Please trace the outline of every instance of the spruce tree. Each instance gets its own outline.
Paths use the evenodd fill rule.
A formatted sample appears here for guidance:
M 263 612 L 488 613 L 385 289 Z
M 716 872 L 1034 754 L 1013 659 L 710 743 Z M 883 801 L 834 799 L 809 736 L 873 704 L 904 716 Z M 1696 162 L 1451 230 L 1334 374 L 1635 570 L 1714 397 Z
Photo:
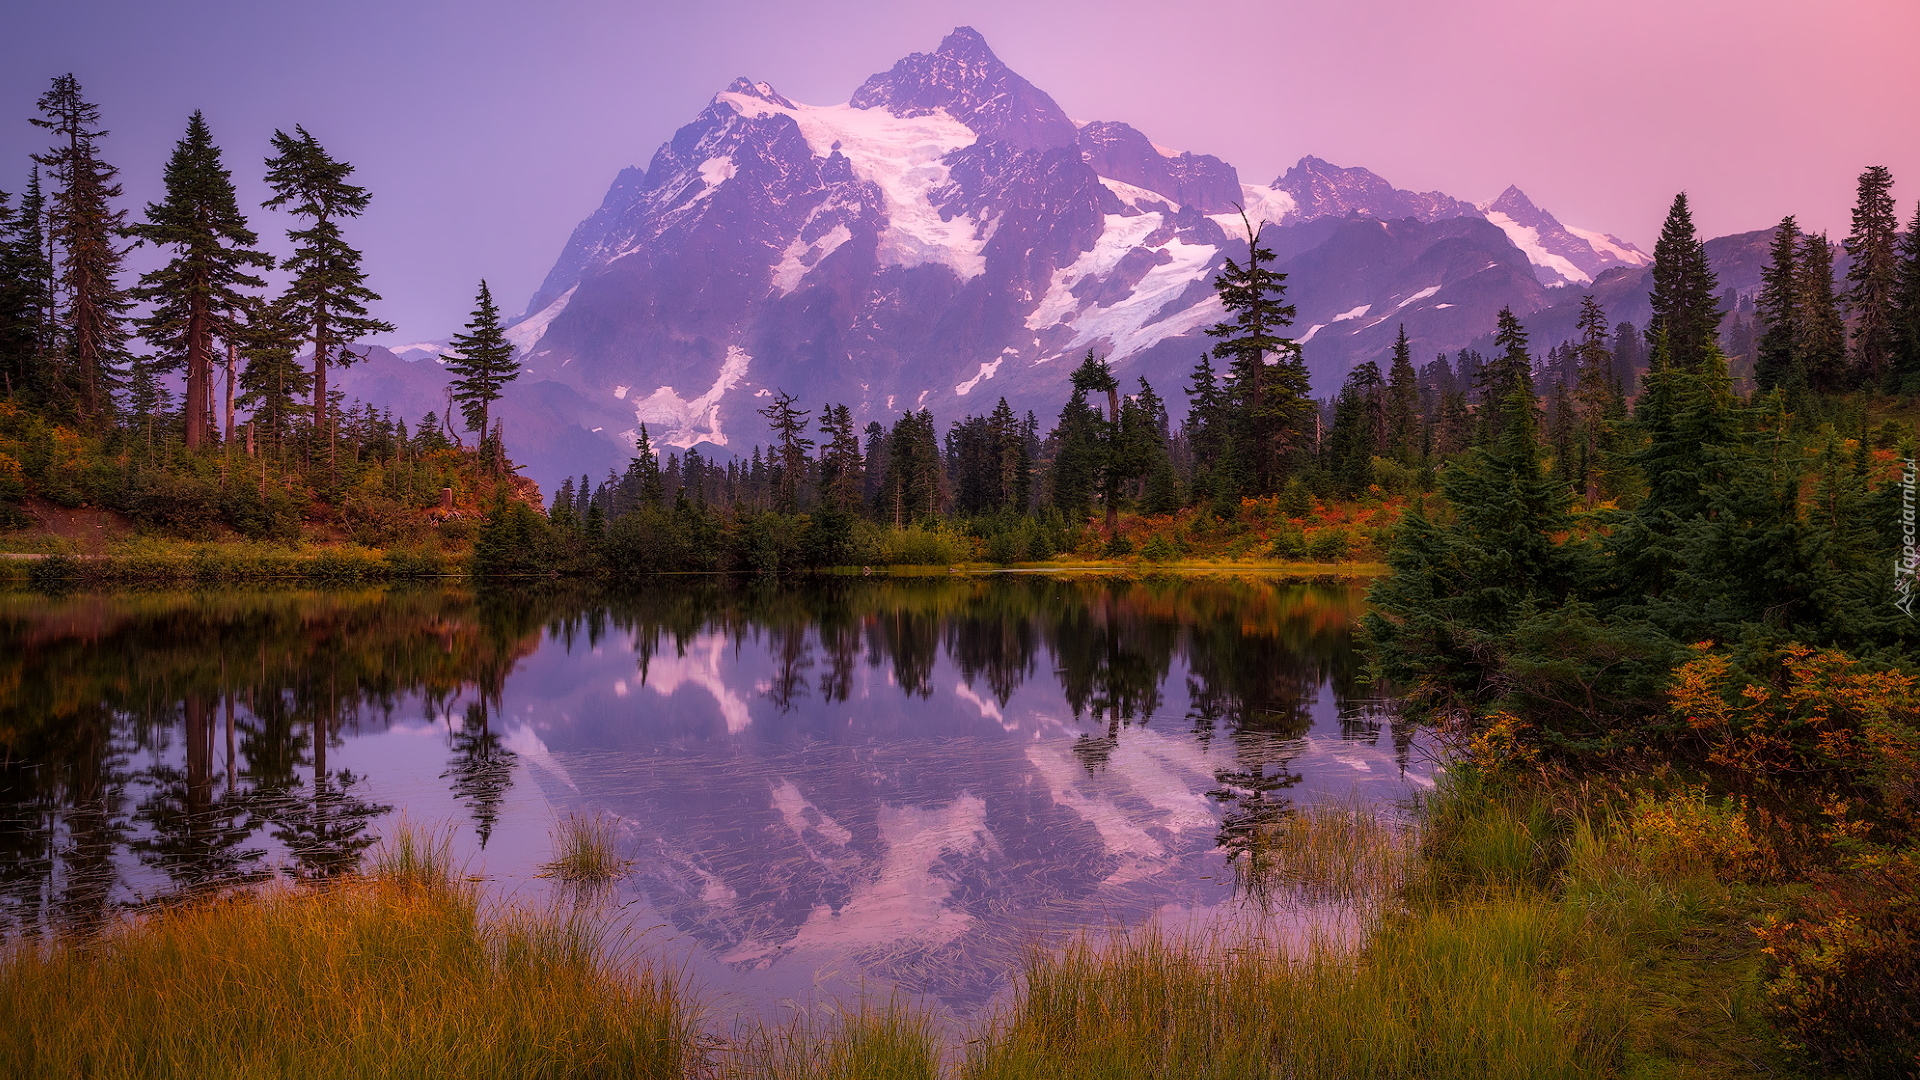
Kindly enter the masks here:
M 1337 490 L 1348 497 L 1357 496 L 1371 484 L 1371 460 L 1374 450 L 1371 419 L 1371 402 L 1377 399 L 1384 385 L 1377 365 L 1372 361 L 1364 361 L 1354 367 L 1345 380 L 1335 404 L 1333 422 L 1323 445 L 1325 464 Z
M 185 365 L 186 377 L 184 444 L 190 451 L 204 446 L 213 409 L 214 338 L 239 342 L 242 313 L 249 301 L 243 289 L 262 289 L 266 282 L 249 271 L 272 268 L 272 258 L 254 249 L 259 240 L 240 211 L 235 190 L 201 112 L 195 110 L 165 169 L 165 201 L 147 206 L 145 220 L 128 231 L 142 242 L 173 250 L 169 263 L 142 276 L 132 298 L 153 305 L 137 325 L 169 367 Z
M 1609 346 L 1606 315 L 1592 295 L 1583 296 L 1577 329 L 1580 336 L 1575 350 L 1577 359 L 1573 406 L 1579 433 L 1573 472 L 1579 488 L 1589 505 L 1600 496 L 1600 480 L 1614 446 L 1611 423 L 1621 410 L 1621 395 L 1613 374 L 1613 353 Z
M 266 159 L 267 183 L 275 194 L 262 205 L 283 210 L 310 223 L 288 233 L 296 248 L 282 266 L 293 278 L 287 290 L 283 313 L 302 326 L 313 349 L 311 420 L 317 433 L 329 431 L 327 369 L 335 360 L 345 365 L 357 359 L 344 347 L 360 337 L 392 331 L 391 324 L 368 317 L 366 304 L 381 298 L 365 285 L 360 252 L 346 243 L 339 222 L 362 215 L 371 198 L 366 189 L 347 182 L 354 170 L 351 164 L 333 159 L 305 128 L 297 125 L 293 135 L 276 129 L 271 141 L 276 156 Z
M 1795 353 L 1799 364 L 1804 368 L 1808 385 L 1817 392 L 1831 394 L 1847 390 L 1852 382 L 1846 361 L 1845 327 L 1834 295 L 1831 247 L 1825 234 L 1803 234 L 1796 264 Z
M 1244 264 L 1229 257 L 1213 285 L 1229 319 L 1206 329 L 1217 340 L 1211 356 L 1227 361 L 1227 395 L 1230 401 L 1230 453 L 1246 475 L 1234 478 L 1251 491 L 1215 491 L 1215 497 L 1272 493 L 1283 479 L 1285 458 L 1309 444 L 1307 432 L 1313 416 L 1310 382 L 1299 344 L 1279 335 L 1292 322 L 1297 309 L 1284 301 L 1286 275 L 1271 268 L 1275 253 L 1261 244 L 1261 233 L 1243 215 L 1250 251 Z M 1224 487 L 1221 476 L 1214 486 Z
M 1852 214 L 1852 231 L 1843 244 L 1850 258 L 1844 301 L 1852 328 L 1850 360 L 1856 382 L 1877 388 L 1889 384 L 1896 346 L 1895 305 L 1899 282 L 1897 221 L 1891 189 L 1893 181 L 1889 170 L 1882 166 L 1869 166 L 1858 179 L 1857 202 Z
M 798 399 L 784 391 L 778 391 L 773 402 L 758 412 L 770 422 L 776 441 L 771 450 L 775 460 L 775 508 L 779 513 L 792 514 L 800 512 L 799 493 L 804 483 L 809 454 L 815 443 L 803 436 L 811 411 L 794 408 Z
M 1801 235 L 1795 218 L 1789 214 L 1776 227 L 1769 248 L 1769 260 L 1763 271 L 1758 311 L 1763 327 L 1758 345 L 1755 374 L 1757 388 L 1762 394 L 1779 388 L 1791 395 L 1806 388 L 1806 370 L 1798 351 L 1800 341 L 1799 266 Z
M 1077 395 L 1104 393 L 1108 400 L 1107 414 L 1091 427 L 1093 471 L 1105 508 L 1105 525 L 1110 533 L 1116 525 L 1120 478 L 1126 470 L 1122 460 L 1118 383 L 1107 362 L 1089 350 L 1082 363 L 1070 376 L 1070 382 Z
M 40 279 L 32 267 L 24 264 L 21 238 L 25 214 L 15 211 L 10 193 L 0 192 L 0 398 L 14 399 L 29 387 L 37 351 L 39 306 L 34 290 Z
M 823 406 L 818 425 L 823 436 L 818 473 L 818 499 L 821 506 L 850 516 L 858 511 L 862 501 L 864 482 L 860 439 L 848 406 Z M 1000 407 L 1006 407 L 1003 398 Z
M 498 309 L 484 278 L 480 283 L 472 316 L 463 333 L 454 336 L 443 358 L 449 371 L 456 376 L 452 383 L 453 397 L 469 427 L 484 436 L 488 433 L 491 405 L 502 396 L 504 386 L 519 376 L 521 370 L 515 362 L 515 347 L 506 337 Z
M 85 100 L 77 80 L 70 74 L 56 77 L 50 90 L 39 99 L 40 116 L 30 122 L 55 134 L 56 145 L 32 159 L 47 168 L 54 185 L 48 212 L 50 249 L 59 253 L 54 265 L 62 307 L 58 317 L 63 337 L 53 352 L 59 369 L 51 381 L 60 397 L 69 397 L 77 417 L 97 429 L 111 417 L 111 391 L 125 362 L 129 299 L 118 281 L 126 252 L 114 242 L 123 231 L 125 212 L 111 205 L 122 194 L 115 168 L 100 159 L 96 142 L 108 133 L 98 128 L 99 108 Z
M 1676 195 L 1655 247 L 1651 301 L 1653 314 L 1646 331 L 1649 344 L 1661 333 L 1666 333 L 1671 363 L 1690 371 L 1703 363 L 1710 348 L 1717 347 L 1722 312 L 1718 305 L 1718 280 L 1707 259 L 1703 242 L 1697 237 L 1685 191 Z
M 1920 393 L 1920 204 L 1916 204 L 1915 215 L 1902 240 L 1894 315 L 1898 391 L 1908 394 Z
M 1392 353 L 1386 391 L 1385 423 L 1388 454 L 1402 466 L 1415 466 L 1421 463 L 1425 455 L 1420 393 L 1417 375 L 1411 360 L 1410 348 L 1404 323 L 1400 325 Z
M 247 317 L 240 331 L 239 351 L 246 362 L 239 373 L 240 405 L 249 410 L 258 433 L 279 448 L 294 434 L 302 398 L 311 388 L 311 374 L 297 362 L 303 328 L 290 313 L 290 303 L 285 297 L 272 302 L 255 300 L 248 305 Z M 428 415 L 433 422 L 423 421 L 420 431 L 421 440 L 441 439 L 436 416 Z
M 1495 343 L 1501 351 L 1480 368 L 1474 384 L 1479 393 L 1480 443 L 1491 444 L 1499 441 L 1509 416 L 1508 402 L 1517 394 L 1530 403 L 1536 400 L 1532 371 L 1533 361 L 1529 348 L 1528 335 L 1510 308 L 1503 308 L 1498 316 Z

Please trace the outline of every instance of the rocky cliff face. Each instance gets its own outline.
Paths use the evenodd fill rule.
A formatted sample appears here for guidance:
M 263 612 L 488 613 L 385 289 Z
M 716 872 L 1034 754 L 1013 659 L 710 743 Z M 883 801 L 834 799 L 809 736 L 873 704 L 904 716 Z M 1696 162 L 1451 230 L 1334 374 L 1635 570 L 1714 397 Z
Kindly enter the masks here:
M 811 403 L 846 402 L 863 421 L 926 406 L 944 421 L 990 409 L 997 398 L 1051 417 L 1066 395 L 1066 374 L 1088 350 L 1108 356 L 1128 382 L 1141 375 L 1174 401 L 1221 314 L 1210 283 L 1227 258 L 1246 255 L 1244 212 L 1280 256 L 1299 315 L 1295 329 L 1323 394 L 1356 362 L 1382 353 L 1403 321 L 1422 355 L 1459 347 L 1487 331 L 1502 306 L 1529 313 L 1552 305 L 1551 285 L 1587 282 L 1610 267 L 1639 267 L 1646 256 L 1609 236 L 1566 229 L 1514 188 L 1483 208 L 1437 192 L 1404 192 L 1373 173 L 1306 158 L 1270 185 L 1243 184 L 1233 166 L 1214 156 L 1166 150 L 1123 122 L 1073 123 L 1047 94 L 1004 66 L 975 31 L 965 28 L 864 82 L 843 106 L 796 103 L 766 84 L 737 79 L 645 165 L 620 172 L 599 209 L 579 225 L 513 333 L 528 369 L 505 406 L 509 425 L 540 433 L 544 445 L 521 450 L 541 480 L 623 465 L 640 423 L 666 444 L 743 450 L 765 437 L 757 410 L 779 389 Z

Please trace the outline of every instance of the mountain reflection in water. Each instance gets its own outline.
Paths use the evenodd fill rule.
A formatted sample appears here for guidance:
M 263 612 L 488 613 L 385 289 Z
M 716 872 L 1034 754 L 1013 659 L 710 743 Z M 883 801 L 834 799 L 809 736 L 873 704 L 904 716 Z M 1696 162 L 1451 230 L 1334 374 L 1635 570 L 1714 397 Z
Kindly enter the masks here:
M 0 934 L 94 927 L 121 911 L 275 875 L 322 877 L 349 868 L 401 812 L 420 823 L 454 822 L 459 853 L 504 896 L 532 892 L 556 813 L 615 814 L 630 872 L 616 910 L 705 984 L 767 1001 L 837 986 L 890 987 L 972 1010 L 1006 985 L 1024 947 L 1068 933 L 1132 925 L 1154 915 L 1203 924 L 1234 902 L 1226 853 L 1244 831 L 1317 797 L 1395 801 L 1430 781 L 1412 735 L 1361 688 L 1351 637 L 1361 590 L 1250 579 L 1002 576 L 774 585 L 689 581 L 639 591 L 184 593 L 54 597 L 0 595 Z

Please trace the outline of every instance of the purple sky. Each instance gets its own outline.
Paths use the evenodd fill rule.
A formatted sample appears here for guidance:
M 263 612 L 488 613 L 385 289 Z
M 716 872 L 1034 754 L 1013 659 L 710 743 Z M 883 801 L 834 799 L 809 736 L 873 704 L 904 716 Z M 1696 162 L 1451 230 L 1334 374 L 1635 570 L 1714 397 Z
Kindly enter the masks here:
M 522 307 L 576 222 L 595 207 L 619 166 L 640 163 L 736 74 L 767 80 L 795 100 L 829 105 L 905 53 L 930 49 L 956 23 L 978 27 L 1001 57 L 1080 119 L 1126 120 L 1164 146 L 1218 154 L 1263 183 L 1305 154 L 1371 168 L 1399 186 L 1485 200 L 1513 182 L 1566 223 L 1613 232 L 1648 248 L 1674 191 L 1690 190 L 1702 230 L 1711 236 L 1764 227 L 1791 211 L 1807 226 L 1844 235 L 1855 176 L 1868 163 L 1892 168 L 1903 225 L 1920 193 L 1920 9 L 1912 0 L 1623 0 L 1602 4 L 1546 0 L 1390 0 L 1140 3 L 1133 0 L 896 4 L 561 0 L 335 0 L 319 5 L 257 0 L 63 0 L 16 7 L 0 40 L 0 124 L 0 188 L 16 192 L 43 134 L 25 121 L 52 76 L 71 70 L 103 109 L 109 159 L 121 167 L 130 200 L 154 198 L 163 160 L 193 107 L 203 108 L 252 204 L 260 201 L 259 166 L 272 128 L 304 123 L 374 191 L 371 213 L 353 228 L 398 341 L 443 336 L 466 318 L 477 278 L 488 277 L 510 313 Z M 255 222 L 283 252 L 282 223 L 260 211 Z

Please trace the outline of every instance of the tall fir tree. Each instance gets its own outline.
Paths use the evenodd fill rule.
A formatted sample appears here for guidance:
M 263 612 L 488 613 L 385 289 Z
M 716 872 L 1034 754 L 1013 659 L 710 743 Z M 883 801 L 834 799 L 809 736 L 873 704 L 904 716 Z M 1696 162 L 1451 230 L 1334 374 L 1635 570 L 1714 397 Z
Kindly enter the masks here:
M 451 385 L 454 399 L 470 429 L 487 435 L 492 404 L 499 400 L 506 385 L 520 375 L 520 369 L 515 360 L 515 347 L 506 337 L 501 317 L 484 278 L 480 283 L 472 316 L 463 333 L 454 336 L 444 357 L 447 368 L 456 376 Z
M 814 442 L 803 436 L 812 411 L 795 408 L 798 398 L 780 390 L 769 405 L 758 412 L 769 421 L 776 440 L 771 449 L 775 459 L 775 510 L 787 514 L 799 513 L 800 508 L 800 492 L 805 484 L 808 461 Z
M 1371 482 L 1371 460 L 1374 453 L 1373 404 L 1382 394 L 1384 383 L 1376 363 L 1369 359 L 1355 366 L 1344 381 L 1341 392 L 1335 402 L 1333 421 L 1323 444 L 1323 456 L 1326 468 L 1336 488 L 1343 496 L 1354 497 L 1365 491 Z
M 1401 324 L 1393 347 L 1387 382 L 1385 416 L 1386 437 L 1389 456 L 1403 466 L 1418 466 L 1425 458 L 1425 442 L 1422 429 L 1421 401 L 1417 375 L 1413 366 L 1405 325 Z
M 1526 331 L 1510 308 L 1503 308 L 1498 316 L 1495 340 L 1500 352 L 1482 367 L 1475 382 L 1479 395 L 1480 442 L 1487 444 L 1497 443 L 1511 414 L 1507 403 L 1517 394 L 1532 403 L 1537 399 L 1533 378 L 1533 363 Z
M 1869 166 L 1859 177 L 1851 231 L 1843 245 L 1850 259 L 1844 303 L 1852 330 L 1849 354 L 1855 380 L 1864 385 L 1891 388 L 1896 347 L 1896 298 L 1899 285 L 1898 223 L 1891 191 L 1893 181 L 1890 171 L 1883 166 Z
M 1609 344 L 1606 314 L 1592 295 L 1583 296 L 1577 327 L 1579 338 L 1575 351 L 1577 360 L 1572 406 L 1579 432 L 1573 471 L 1577 488 L 1590 505 L 1600 496 L 1603 476 L 1614 448 L 1613 425 L 1622 414 L 1621 393 L 1614 377 L 1613 354 Z
M 58 253 L 54 263 L 59 305 L 58 320 L 62 338 L 51 352 L 58 370 L 50 381 L 83 423 L 99 429 L 111 419 L 111 393 L 126 362 L 127 314 L 131 303 L 119 282 L 126 251 L 115 242 L 123 231 L 126 212 L 111 205 L 122 194 L 115 168 L 101 159 L 96 142 L 108 133 L 99 128 L 99 108 L 86 101 L 73 74 L 58 76 L 37 104 L 43 115 L 30 122 L 53 133 L 56 145 L 32 159 L 46 168 L 53 185 L 47 215 L 50 250 Z
M 1229 461 L 1238 475 L 1228 476 L 1216 469 L 1215 496 L 1271 493 L 1283 480 L 1288 457 L 1308 446 L 1315 414 L 1309 378 L 1298 343 L 1281 336 L 1296 314 L 1295 306 L 1285 302 L 1285 274 L 1273 269 L 1274 251 L 1262 245 L 1262 234 L 1242 213 L 1249 249 L 1244 263 L 1229 257 L 1213 284 L 1229 319 L 1206 329 L 1209 336 L 1218 339 L 1212 350 L 1213 358 L 1227 361 L 1226 388 L 1230 402 Z
M 152 306 L 137 324 L 168 367 L 183 365 L 186 370 L 184 443 L 192 451 L 207 443 L 213 407 L 215 339 L 238 343 L 248 290 L 264 289 L 265 281 L 251 271 L 270 269 L 274 260 L 256 249 L 258 238 L 239 209 L 235 188 L 201 112 L 196 110 L 165 168 L 165 200 L 146 206 L 145 220 L 128 231 L 142 242 L 172 250 L 170 262 L 143 275 L 131 296 Z
M 1898 285 L 1895 297 L 1895 332 L 1897 385 L 1900 392 L 1907 394 L 1920 393 L 1920 203 L 1917 203 L 1913 220 L 1903 236 L 1898 269 Z
M 1846 358 L 1845 326 L 1835 297 L 1832 264 L 1832 249 L 1825 234 L 1802 234 L 1796 265 L 1795 353 L 1811 390 L 1828 394 L 1843 392 L 1853 384 Z
M 366 305 L 381 298 L 366 286 L 360 252 L 345 241 L 340 221 L 361 216 L 371 200 L 367 189 L 347 182 L 355 167 L 333 158 L 305 128 L 297 125 L 292 135 L 276 129 L 271 141 L 275 155 L 266 160 L 267 184 L 275 194 L 262 205 L 282 210 L 310 224 L 287 233 L 296 247 L 282 268 L 291 275 L 283 311 L 302 326 L 312 347 L 312 422 L 317 432 L 329 431 L 327 369 L 332 362 L 347 364 L 357 359 L 344 347 L 360 337 L 392 331 L 391 324 L 369 317 Z
M 297 360 L 304 329 L 290 309 L 292 304 L 283 297 L 273 301 L 255 301 L 249 305 L 246 320 L 240 335 L 240 354 L 246 361 L 240 372 L 241 406 L 248 409 L 260 435 L 270 440 L 280 450 L 295 433 L 302 409 L 301 400 L 311 389 L 311 374 Z M 423 425 L 420 435 L 440 437 L 436 425 Z
M 1106 528 L 1111 532 L 1117 521 L 1120 479 L 1126 470 L 1122 460 L 1118 382 L 1106 360 L 1089 350 L 1082 363 L 1070 376 L 1070 384 L 1077 395 L 1103 393 L 1109 402 L 1107 412 L 1090 431 L 1093 439 L 1094 472 L 1104 507 Z
M 1792 395 L 1805 388 L 1807 379 L 1805 366 L 1799 353 L 1800 338 L 1799 269 L 1801 234 L 1795 218 L 1789 214 L 1776 226 L 1769 247 L 1769 259 L 1762 273 L 1762 284 L 1757 307 L 1762 326 L 1755 368 L 1757 389 L 1763 393 L 1778 389 Z
M 849 407 L 843 405 L 822 407 L 818 426 L 822 435 L 818 473 L 818 499 L 820 505 L 840 513 L 855 514 L 863 501 L 864 479 L 860 440 Z
M 1704 244 L 1696 233 L 1685 191 L 1675 197 L 1655 247 L 1651 301 L 1653 314 L 1645 333 L 1650 344 L 1661 333 L 1667 334 L 1670 362 L 1689 371 L 1703 363 L 1710 349 L 1717 347 L 1722 311 L 1718 305 L 1719 282 L 1707 259 Z

